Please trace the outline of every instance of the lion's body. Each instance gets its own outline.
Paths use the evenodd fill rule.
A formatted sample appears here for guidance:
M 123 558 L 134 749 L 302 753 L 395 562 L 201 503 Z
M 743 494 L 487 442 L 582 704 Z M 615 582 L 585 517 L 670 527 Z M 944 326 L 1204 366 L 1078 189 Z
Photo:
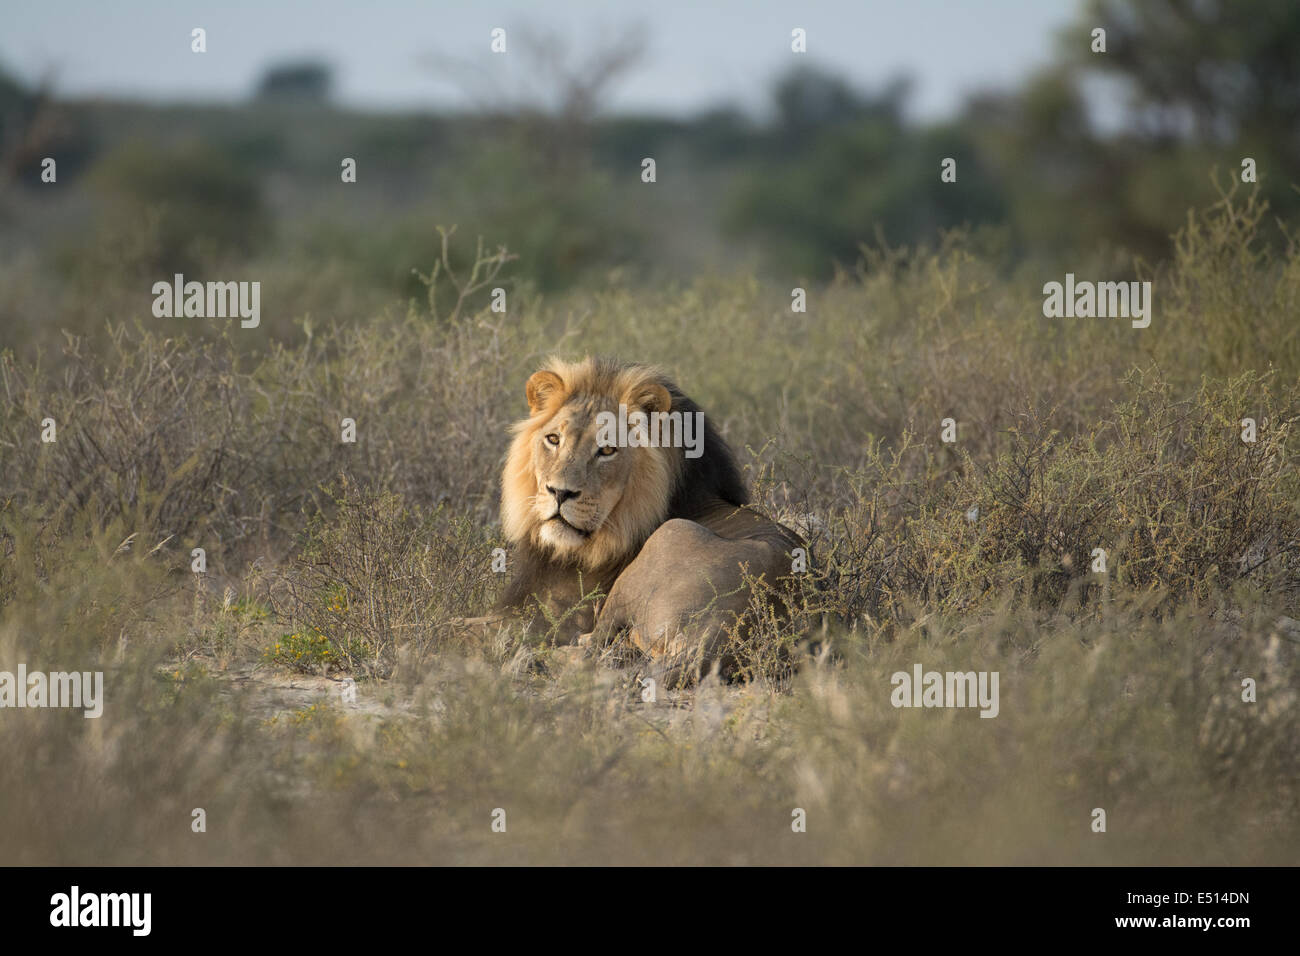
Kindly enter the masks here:
M 774 585 L 791 572 L 790 550 L 802 545 L 797 535 L 748 506 L 748 494 L 729 447 L 705 419 L 696 456 L 688 456 L 684 447 L 602 446 L 598 424 L 602 412 L 617 414 L 620 406 L 649 415 L 671 412 L 695 416 L 700 408 L 660 373 L 650 368 L 588 359 L 574 364 L 554 362 L 528 380 L 529 418 L 518 424 L 503 474 L 502 517 L 505 531 L 515 548 L 514 575 L 501 601 L 502 608 L 530 619 L 564 620 L 556 629 L 562 641 L 589 635 L 601 643 L 626 630 L 631 641 L 654 659 L 675 666 L 707 667 L 716 658 L 717 642 L 751 603 L 747 577 Z M 596 592 L 606 596 L 601 603 L 583 600 Z

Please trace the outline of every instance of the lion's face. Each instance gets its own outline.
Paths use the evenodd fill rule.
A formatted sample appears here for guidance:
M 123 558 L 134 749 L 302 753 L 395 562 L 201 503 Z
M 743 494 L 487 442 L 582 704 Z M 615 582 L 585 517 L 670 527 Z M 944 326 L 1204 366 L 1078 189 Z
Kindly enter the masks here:
M 571 365 L 556 363 L 529 378 L 526 389 L 531 416 L 517 426 L 503 481 L 502 517 L 507 535 L 513 541 L 527 540 L 559 557 L 592 568 L 617 559 L 636 548 L 664 519 L 681 459 L 668 449 L 598 444 L 599 416 L 603 411 L 617 416 L 620 404 L 649 413 L 669 410 L 671 397 L 649 369 L 634 366 L 608 370 L 588 361 Z
M 540 540 L 558 552 L 579 550 L 601 526 L 623 496 L 631 470 L 634 449 L 623 449 L 609 445 L 602 447 L 597 445 L 597 413 L 604 411 L 618 412 L 607 400 L 574 401 L 561 407 L 534 433 L 532 441 L 532 460 L 536 486 L 539 490 L 534 499 Z

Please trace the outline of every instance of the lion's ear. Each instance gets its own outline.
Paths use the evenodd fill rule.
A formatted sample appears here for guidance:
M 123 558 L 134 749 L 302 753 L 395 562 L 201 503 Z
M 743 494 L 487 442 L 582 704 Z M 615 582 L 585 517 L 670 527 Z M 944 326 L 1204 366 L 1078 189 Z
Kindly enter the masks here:
M 563 393 L 564 384 L 561 378 L 555 373 L 549 370 L 539 370 L 530 376 L 526 384 L 526 397 L 531 413 L 536 414 L 545 408 L 552 398 Z
M 630 391 L 624 403 L 630 408 L 638 408 L 647 413 L 651 414 L 670 411 L 672 402 L 671 395 L 666 387 L 654 382 L 647 382 L 637 386 Z

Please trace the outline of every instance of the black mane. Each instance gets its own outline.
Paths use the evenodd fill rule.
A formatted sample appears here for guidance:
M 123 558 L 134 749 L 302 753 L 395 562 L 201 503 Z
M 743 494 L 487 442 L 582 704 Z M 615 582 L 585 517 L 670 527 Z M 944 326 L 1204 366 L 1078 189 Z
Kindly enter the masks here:
M 702 456 L 695 458 L 684 457 L 681 479 L 673 495 L 669 509 L 669 517 L 694 518 L 719 499 L 736 506 L 749 504 L 750 496 L 730 447 L 714 427 L 710 416 L 704 415 L 704 444 Z M 672 411 L 692 415 L 702 410 L 671 381 L 661 379 L 660 384 L 667 388 L 672 398 Z

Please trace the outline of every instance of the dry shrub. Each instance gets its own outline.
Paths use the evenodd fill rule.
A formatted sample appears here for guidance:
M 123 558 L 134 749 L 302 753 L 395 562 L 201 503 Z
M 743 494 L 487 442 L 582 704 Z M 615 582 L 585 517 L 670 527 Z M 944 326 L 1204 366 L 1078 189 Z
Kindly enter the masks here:
M 362 486 L 345 476 L 323 490 L 333 504 L 329 514 L 319 513 L 309 520 L 301 547 L 287 565 L 268 571 L 263 582 L 276 617 L 300 634 L 323 638 L 329 649 L 318 661 L 366 676 L 390 677 L 398 660 L 398 646 L 408 653 L 405 659 L 418 665 L 440 636 L 446 636 L 451 619 L 483 608 L 490 600 L 492 588 L 491 551 L 494 544 L 473 522 L 438 511 L 428 512 L 408 507 L 397 494 Z
M 1269 863 L 1296 859 L 1297 489 L 1292 431 L 1300 369 L 1300 250 L 1272 259 L 1251 247 L 1249 207 L 1230 200 L 1195 220 L 1176 260 L 1159 273 L 1160 311 L 1140 337 L 1124 323 L 1047 323 L 1039 310 L 1042 275 L 1002 275 L 957 246 L 877 263 L 815 294 L 807 320 L 790 320 L 788 284 L 713 276 L 685 288 L 588 290 L 543 303 L 513 298 L 508 316 L 469 311 L 437 321 L 420 308 L 357 326 L 301 327 L 302 339 L 255 348 L 114 330 L 114 348 L 97 357 L 74 341 L 56 367 L 0 360 L 0 662 L 108 671 L 104 720 L 29 710 L 7 716 L 0 765 L 24 768 L 22 786 L 0 788 L 0 844 L 14 863 L 446 862 Z M 782 612 L 756 591 L 746 639 L 732 647 L 743 684 L 639 699 L 636 657 L 552 669 L 554 650 L 498 630 L 473 644 L 448 625 L 489 606 L 497 473 L 525 377 L 549 350 L 607 352 L 666 364 L 738 449 L 755 448 L 751 473 L 763 508 L 807 533 L 813 558 Z M 271 705 L 247 684 L 203 677 L 218 648 L 287 629 L 326 637 L 336 667 L 400 680 L 364 682 L 363 699 L 390 695 L 406 706 L 357 712 L 307 707 L 267 723 L 251 717 Z M 1004 678 L 999 719 L 891 707 L 890 674 L 918 663 L 937 670 L 998 669 Z M 214 567 L 259 569 L 237 601 L 190 602 L 190 541 L 208 546 Z M 217 632 L 265 592 L 278 619 L 224 641 Z M 1123 822 L 1124 840 L 1097 839 L 1086 826 L 1096 805 Z M 195 805 L 224 827 L 222 840 L 195 841 L 187 823 Z M 496 806 L 510 807 L 509 841 L 484 825 Z M 790 808 L 808 809 L 810 830 L 791 843 Z M 958 446 L 938 443 L 939 420 L 959 420 Z M 39 443 L 40 420 L 58 420 L 59 443 Z M 340 443 L 340 418 L 357 420 L 358 443 Z M 1106 577 L 1091 574 L 1094 547 L 1109 551 Z M 1259 423 L 1255 444 L 1240 441 L 1242 417 Z M 1258 702 L 1242 700 L 1243 679 L 1258 681 Z
M 69 338 L 62 370 L 57 378 L 39 366 L 22 367 L 7 355 L 0 365 L 6 401 L 0 424 L 7 459 L 1 494 L 48 510 L 88 511 L 106 521 L 121 517 L 141 532 L 188 536 L 240 534 L 254 516 L 245 515 L 239 491 L 253 471 L 253 440 L 246 430 L 235 359 L 217 344 L 193 345 L 183 340 L 131 335 L 121 326 L 114 331 L 110 356 L 91 353 L 77 338 Z M 44 444 L 39 437 L 46 417 L 55 420 L 57 441 Z

